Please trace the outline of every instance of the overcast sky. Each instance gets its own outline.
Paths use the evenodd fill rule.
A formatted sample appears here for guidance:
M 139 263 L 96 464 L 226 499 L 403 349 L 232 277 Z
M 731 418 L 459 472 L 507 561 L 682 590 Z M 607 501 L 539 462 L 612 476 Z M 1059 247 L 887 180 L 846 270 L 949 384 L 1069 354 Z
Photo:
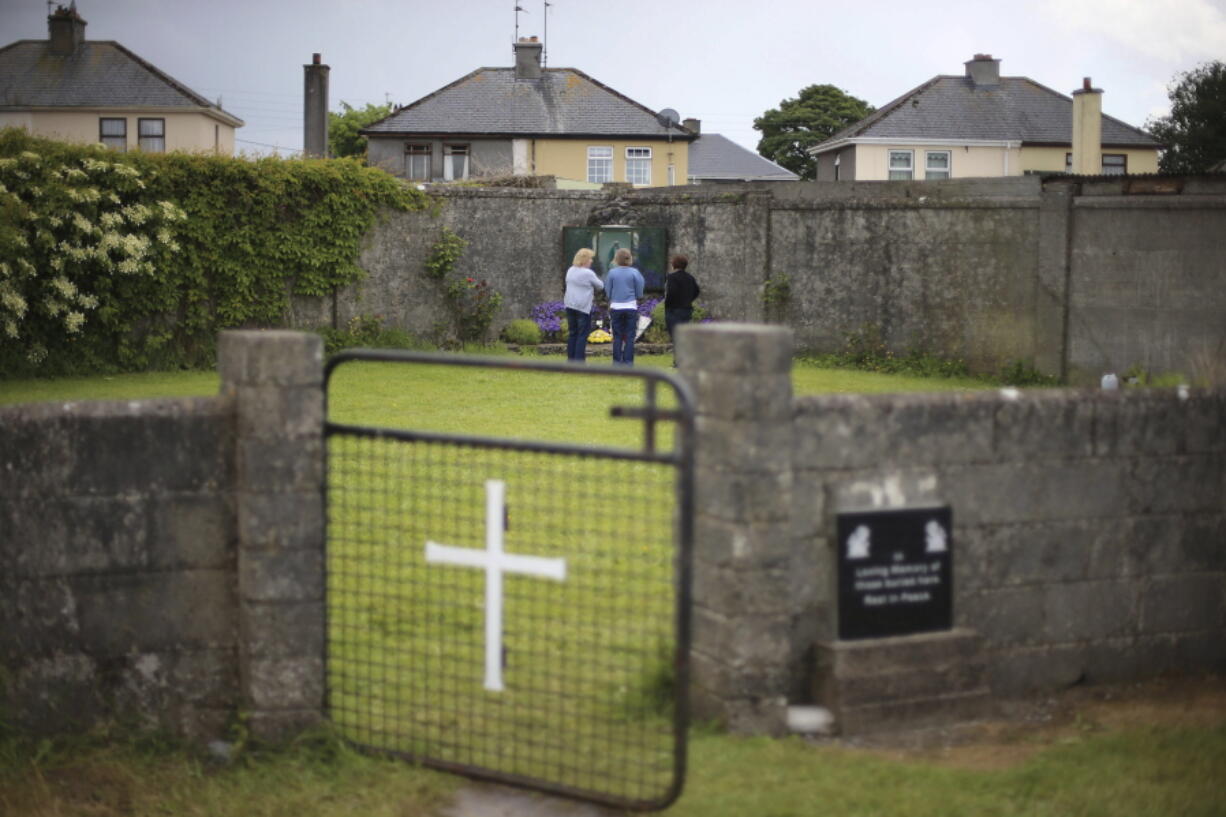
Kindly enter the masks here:
M 1104 112 L 1137 126 L 1168 109 L 1166 90 L 1174 75 L 1211 59 L 1226 59 L 1226 0 L 1016 0 L 1012 3 L 954 0 L 925 4 L 895 0 L 549 0 L 546 47 L 549 67 L 574 67 L 655 111 L 668 106 L 753 150 L 759 137 L 751 121 L 809 84 L 832 84 L 879 107 L 937 74 L 963 74 L 963 63 L 979 52 L 1000 58 L 1003 75 L 1025 76 L 1067 95 L 1088 75 L 1104 91 Z M 336 110 L 342 100 L 359 107 L 368 102 L 408 104 L 481 66 L 511 66 L 516 0 L 76 0 L 90 39 L 115 40 L 247 122 L 237 133 L 239 150 L 268 153 L 269 145 L 301 150 L 303 67 L 317 51 L 331 68 L 330 108 Z M 47 0 L 0 0 L 0 45 L 22 38 L 46 39 Z M 519 34 L 546 36 L 545 0 L 520 0 Z

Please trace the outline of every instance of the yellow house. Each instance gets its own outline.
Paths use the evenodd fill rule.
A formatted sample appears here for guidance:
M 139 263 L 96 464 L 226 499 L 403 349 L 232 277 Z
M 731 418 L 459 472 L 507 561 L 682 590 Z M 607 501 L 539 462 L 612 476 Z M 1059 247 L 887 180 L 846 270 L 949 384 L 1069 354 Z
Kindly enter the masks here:
M 1147 133 L 1101 113 L 1101 91 L 1090 87 L 1088 82 L 1070 98 L 1024 77 L 1000 77 L 1000 60 L 981 53 L 965 64 L 965 76 L 939 75 L 808 150 L 817 160 L 817 180 L 933 180 L 966 177 L 1016 176 L 1030 173 L 1127 174 L 1157 173 L 1160 143 Z M 1074 165 L 1075 141 L 1080 161 Z
M 695 137 L 672 111 L 654 112 L 574 68 L 544 68 L 541 64 L 542 45 L 534 36 L 515 43 L 515 68 L 480 68 L 360 131 L 368 138 L 367 161 L 403 178 L 425 181 L 446 181 L 510 175 L 549 175 L 557 178 L 559 187 L 596 188 L 608 182 L 625 182 L 641 188 L 687 184 L 689 145 Z
M 49 17 L 49 40 L 19 40 L 0 49 L 0 127 L 19 127 L 48 138 L 82 143 L 99 142 L 119 150 L 170 151 L 204 151 L 226 155 L 233 154 L 235 131 L 243 122 L 113 41 L 88 41 L 83 37 L 86 24 L 73 6 L 57 8 Z

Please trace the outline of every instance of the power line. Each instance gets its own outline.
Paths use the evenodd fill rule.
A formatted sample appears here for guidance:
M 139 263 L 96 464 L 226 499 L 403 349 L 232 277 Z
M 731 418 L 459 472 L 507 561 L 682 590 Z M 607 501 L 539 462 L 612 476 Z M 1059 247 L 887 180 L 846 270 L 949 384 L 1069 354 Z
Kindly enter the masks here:
M 280 150 L 292 151 L 298 153 L 303 153 L 302 149 L 295 148 L 260 142 L 242 139 L 236 137 L 234 141 L 248 144 Z

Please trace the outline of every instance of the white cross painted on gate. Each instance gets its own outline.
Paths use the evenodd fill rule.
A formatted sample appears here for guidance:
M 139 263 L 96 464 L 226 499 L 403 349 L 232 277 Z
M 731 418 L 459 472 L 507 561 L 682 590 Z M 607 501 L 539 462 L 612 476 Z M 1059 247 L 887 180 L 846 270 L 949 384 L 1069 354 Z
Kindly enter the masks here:
M 489 480 L 485 482 L 486 496 L 486 550 L 456 547 L 427 541 L 425 555 L 427 563 L 484 568 L 486 573 L 485 618 L 485 689 L 493 691 L 502 691 L 502 637 L 503 573 L 523 574 L 564 581 L 566 577 L 566 559 L 539 557 L 505 553 L 503 547 L 505 481 Z

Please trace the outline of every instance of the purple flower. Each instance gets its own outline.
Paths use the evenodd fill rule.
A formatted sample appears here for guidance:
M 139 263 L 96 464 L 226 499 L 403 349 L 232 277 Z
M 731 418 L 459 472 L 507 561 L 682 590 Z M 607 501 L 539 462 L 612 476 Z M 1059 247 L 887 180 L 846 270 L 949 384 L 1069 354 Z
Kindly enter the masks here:
M 538 304 L 531 309 L 530 317 L 544 333 L 556 333 L 561 331 L 564 324 L 565 306 L 562 301 L 552 301 Z

